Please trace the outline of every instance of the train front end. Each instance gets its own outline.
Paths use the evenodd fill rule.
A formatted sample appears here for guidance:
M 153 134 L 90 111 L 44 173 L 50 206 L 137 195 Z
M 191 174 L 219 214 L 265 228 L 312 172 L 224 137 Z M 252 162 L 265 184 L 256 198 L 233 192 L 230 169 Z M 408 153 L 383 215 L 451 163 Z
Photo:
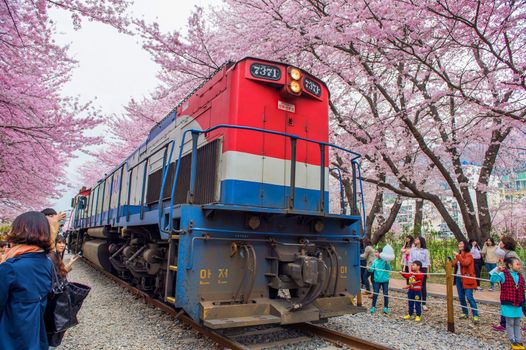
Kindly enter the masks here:
M 323 82 L 305 71 L 287 64 L 246 57 L 236 63 L 225 65 L 177 106 L 172 112 L 150 131 L 147 139 L 136 151 L 85 193 L 76 197 L 72 232 L 87 259 L 143 290 L 184 311 L 196 321 L 214 329 L 269 324 L 287 324 L 320 320 L 363 310 L 354 303 L 360 288 L 359 241 L 362 230 L 357 203 L 358 183 L 355 174 L 350 180 L 350 200 L 335 212 L 329 210 L 331 200 L 340 203 L 340 198 L 329 198 L 329 160 L 335 151 L 347 154 L 350 168 L 356 170 L 359 155 L 329 143 L 328 90 Z
M 328 108 L 329 92 L 321 81 L 296 67 L 250 58 L 240 62 L 227 73 L 228 106 L 211 112 L 213 122 L 203 134 L 211 141 L 221 139 L 220 159 L 217 165 L 218 202 L 199 205 L 182 205 L 179 209 L 176 232 L 178 248 L 175 306 L 185 309 L 192 317 L 210 328 L 225 328 L 274 323 L 287 324 L 317 320 L 361 311 L 353 302 L 360 289 L 359 238 L 362 231 L 356 200 L 347 206 L 352 215 L 329 212 L 329 156 L 334 150 L 328 142 Z

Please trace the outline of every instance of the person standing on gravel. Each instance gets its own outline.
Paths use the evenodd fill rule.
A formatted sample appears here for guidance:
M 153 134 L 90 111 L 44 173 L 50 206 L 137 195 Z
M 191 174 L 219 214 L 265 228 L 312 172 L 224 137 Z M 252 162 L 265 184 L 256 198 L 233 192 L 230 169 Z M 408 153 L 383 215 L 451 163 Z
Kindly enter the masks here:
M 388 296 L 389 282 L 389 271 L 391 271 L 391 265 L 381 257 L 382 249 L 380 247 L 375 253 L 375 257 L 376 257 L 368 271 L 373 273 L 373 293 L 372 306 L 370 310 L 371 313 L 375 313 L 376 309 L 376 305 L 380 290 L 381 287 L 384 298 L 384 304 L 383 313 L 386 314 L 389 312 L 388 306 L 389 300 Z
M 482 257 L 484 258 L 485 264 L 486 269 L 488 273 L 494 269 L 497 266 L 498 258 L 496 254 L 496 248 L 495 242 L 492 238 L 488 238 L 485 242 L 481 252 Z M 490 288 L 487 290 L 491 292 L 494 291 L 494 282 L 490 282 Z
M 476 281 L 477 283 L 477 290 L 483 290 L 480 286 L 480 279 L 483 262 L 480 248 L 476 240 L 472 239 L 468 241 L 471 248 L 470 254 L 471 253 L 472 254 L 474 261 L 475 275 L 477 279 Z
M 411 248 L 413 247 L 414 242 L 414 238 L 410 235 L 408 235 L 405 239 L 404 245 L 403 246 L 401 250 L 401 261 L 402 271 L 406 272 L 406 273 L 410 271 L 410 267 L 411 265 L 409 261 Z M 409 284 L 407 280 L 406 281 L 407 286 Z
M 411 269 L 410 273 L 405 273 L 400 270 L 400 274 L 409 281 L 409 285 L 406 287 L 408 290 L 407 299 L 408 297 L 408 314 L 402 317 L 403 319 L 410 320 L 416 310 L 416 314 L 415 321 L 417 322 L 421 321 L 421 307 L 422 293 L 424 274 L 421 272 L 422 264 L 420 261 L 416 260 L 412 262 Z
M 369 238 L 363 239 L 364 251 L 360 256 L 360 259 L 366 261 L 366 267 L 362 268 L 363 278 L 363 282 L 365 285 L 368 292 L 369 290 L 369 277 L 371 277 L 371 282 L 374 286 L 374 274 L 369 273 L 369 268 L 375 260 L 375 251 Z
M 456 285 L 459 299 L 462 309 L 463 314 L 459 317 L 466 320 L 469 316 L 466 300 L 467 299 L 470 305 L 472 311 L 474 323 L 478 323 L 479 319 L 477 305 L 473 295 L 473 290 L 477 288 L 477 283 L 475 277 L 475 269 L 473 256 L 470 252 L 471 247 L 469 243 L 465 241 L 460 241 L 458 244 L 459 252 L 454 252 L 455 257 L 454 264 L 457 266 L 455 276 Z
M 499 259 L 499 262 L 503 263 L 506 259 L 512 257 L 521 260 L 515 251 L 517 244 L 515 240 L 510 236 L 502 236 L 501 240 L 496 248 L 495 253 Z M 492 328 L 496 331 L 506 331 L 506 318 L 501 315 L 500 318 L 500 324 L 496 326 L 494 324 Z M 521 273 L 524 274 L 524 272 L 521 265 Z
M 506 318 L 507 330 L 508 337 L 512 345 L 512 349 L 525 349 L 522 343 L 522 337 L 520 324 L 523 315 L 522 306 L 525 300 L 524 294 L 525 288 L 525 280 L 521 273 L 522 265 L 520 259 L 513 257 L 505 258 L 505 266 L 500 266 L 494 269 L 490 273 L 490 280 L 501 285 L 501 292 L 500 296 L 501 304 L 501 315 Z
M 46 254 L 51 250 L 50 227 L 44 214 L 32 211 L 19 215 L 14 221 L 6 240 L 12 245 L 0 262 L 0 350 L 18 350 L 22 349 L 41 350 L 48 350 L 48 343 L 44 320 L 44 313 L 47 302 L 47 298 L 52 286 L 52 262 L 48 259 Z
M 423 274 L 422 293 L 422 309 L 427 312 L 428 308 L 426 305 L 427 295 L 427 282 L 430 265 L 430 255 L 428 250 L 427 250 L 425 238 L 420 236 L 415 239 L 414 243 L 414 247 L 410 251 L 409 261 L 412 265 L 414 261 L 419 261 L 422 265 L 420 270 Z

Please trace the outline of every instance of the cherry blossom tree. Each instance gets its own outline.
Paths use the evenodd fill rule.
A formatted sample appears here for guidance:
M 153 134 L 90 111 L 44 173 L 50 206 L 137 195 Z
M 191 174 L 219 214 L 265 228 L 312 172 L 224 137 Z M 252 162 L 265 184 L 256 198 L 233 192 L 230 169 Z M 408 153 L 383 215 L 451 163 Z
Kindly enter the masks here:
M 523 154 L 511 151 L 515 142 L 523 140 L 526 117 L 525 97 L 526 41 L 526 1 L 486 0 L 433 1 L 377 0 L 344 1 L 302 0 L 225 0 L 223 5 L 206 13 L 198 8 L 189 21 L 189 34 L 161 33 L 157 25 L 135 22 L 145 42 L 145 47 L 161 66 L 162 96 L 180 97 L 179 92 L 187 93 L 226 60 L 235 60 L 248 55 L 286 61 L 308 70 L 328 83 L 331 89 L 332 139 L 363 154 L 363 179 L 376 188 L 369 214 L 368 227 L 373 227 L 386 191 L 398 195 L 400 201 L 407 197 L 432 204 L 458 239 L 471 238 L 482 240 L 489 236 L 493 225 L 487 191 L 491 189 L 490 179 L 497 167 L 524 160 Z M 445 198 L 452 198 L 460 210 L 462 222 L 455 221 Z M 349 173 L 349 159 L 342 154 L 334 156 L 333 163 Z M 376 237 L 380 238 L 390 220 L 377 222 L 377 227 L 384 227 Z M 128 120 L 143 120 L 138 113 L 131 113 Z M 396 217 L 396 205 L 387 218 Z
M 510 147 L 512 131 L 523 128 L 526 114 L 525 101 L 525 30 L 524 1 L 458 1 L 453 4 L 443 1 L 427 1 L 419 2 L 391 1 L 388 5 L 380 1 L 280 1 L 274 2 L 233 0 L 229 1 L 231 12 L 224 13 L 222 33 L 232 33 L 224 39 L 227 43 L 243 33 L 243 42 L 249 44 L 243 51 L 274 58 L 285 58 L 325 78 L 331 86 L 333 93 L 331 108 L 337 125 L 334 129 L 336 138 L 362 152 L 366 160 L 363 165 L 366 180 L 401 196 L 431 201 L 459 240 L 467 233 L 470 238 L 485 239 L 492 229 L 487 193 L 490 179 L 503 148 Z M 463 163 L 474 146 L 483 149 L 481 157 L 470 161 L 477 165 L 477 173 L 470 178 Z M 443 200 L 444 196 L 453 196 L 461 212 L 464 228 L 454 220 Z
M 58 7 L 71 12 L 75 25 L 79 26 L 81 17 L 108 23 L 124 31 L 128 21 L 122 15 L 127 3 L 121 0 L 113 0 L 97 2 L 77 0 L 53 1 L 20 1 L 4 0 L 0 4 L 0 218 L 14 215 L 17 211 L 32 208 L 41 208 L 51 198 L 59 196 L 58 187 L 65 184 L 64 168 L 75 151 L 100 141 L 95 138 L 86 137 L 84 131 L 100 123 L 90 102 L 82 105 L 76 97 L 63 97 L 61 90 L 68 81 L 75 62 L 67 55 L 67 48 L 54 44 L 53 35 L 55 28 L 47 12 L 52 7 Z
M 526 198 L 517 196 L 504 201 L 502 201 L 499 205 L 492 209 L 492 224 L 495 230 L 499 234 L 505 234 L 514 236 L 519 239 L 524 240 L 526 237 L 526 218 L 524 214 L 526 209 Z

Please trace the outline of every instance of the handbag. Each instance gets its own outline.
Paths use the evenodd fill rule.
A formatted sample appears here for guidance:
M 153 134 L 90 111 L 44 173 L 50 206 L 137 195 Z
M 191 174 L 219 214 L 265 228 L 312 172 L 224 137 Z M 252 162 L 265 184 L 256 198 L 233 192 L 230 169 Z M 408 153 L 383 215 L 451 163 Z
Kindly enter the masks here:
M 47 304 L 44 315 L 44 319 L 49 346 L 56 346 L 60 345 L 64 334 L 67 329 L 78 324 L 77 314 L 81 307 L 84 300 L 87 296 L 91 288 L 80 283 L 70 282 L 65 279 L 60 279 L 58 275 L 54 263 L 52 279 L 53 279 L 52 289 L 48 296 Z

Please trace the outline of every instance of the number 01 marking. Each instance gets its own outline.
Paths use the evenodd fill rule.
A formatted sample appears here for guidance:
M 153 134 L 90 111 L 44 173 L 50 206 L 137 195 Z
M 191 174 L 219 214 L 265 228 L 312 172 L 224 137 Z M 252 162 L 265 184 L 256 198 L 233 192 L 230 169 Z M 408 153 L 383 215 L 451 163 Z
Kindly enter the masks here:
M 344 265 L 342 266 L 340 266 L 340 274 L 344 276 L 341 276 L 341 278 L 346 278 L 348 273 L 348 267 Z

